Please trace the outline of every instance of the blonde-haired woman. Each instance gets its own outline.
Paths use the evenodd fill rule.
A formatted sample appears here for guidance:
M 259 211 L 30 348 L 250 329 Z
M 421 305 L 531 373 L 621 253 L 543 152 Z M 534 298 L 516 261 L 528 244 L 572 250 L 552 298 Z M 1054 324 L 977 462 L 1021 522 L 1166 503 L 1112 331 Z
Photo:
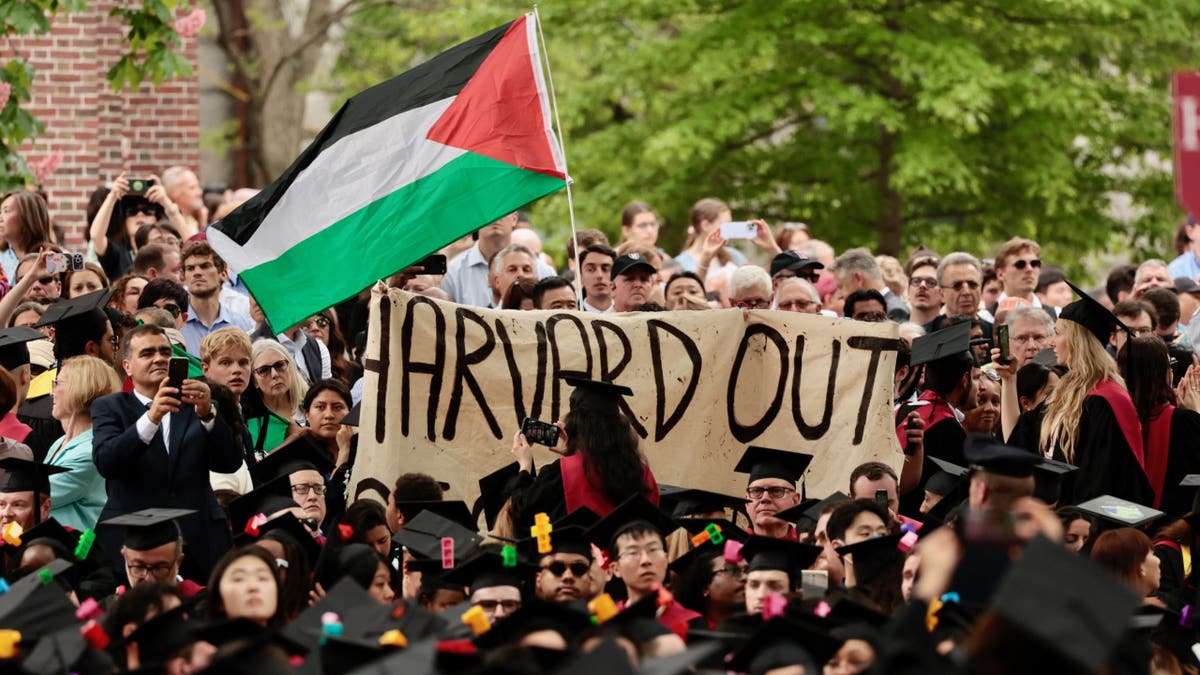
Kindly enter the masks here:
M 112 367 L 100 358 L 83 355 L 67 359 L 59 368 L 51 392 L 53 417 L 62 424 L 64 434 L 50 446 L 45 464 L 66 468 L 70 471 L 50 476 L 52 508 L 50 515 L 63 525 L 80 531 L 94 528 L 107 498 L 104 478 L 99 474 L 92 457 L 92 427 L 91 406 L 96 399 L 120 391 L 121 383 Z
M 242 411 L 256 456 L 260 458 L 283 444 L 289 435 L 299 430 L 299 422 L 303 419 L 300 406 L 308 387 L 287 349 L 274 339 L 259 339 L 251 345 L 251 366 L 252 372 L 250 384 L 242 396 Z
M 1076 504 L 1098 496 L 1109 495 L 1144 504 L 1153 504 L 1154 494 L 1144 470 L 1142 434 L 1136 411 L 1114 361 L 1105 348 L 1113 331 L 1126 329 L 1117 317 L 1097 302 L 1076 289 L 1083 298 L 1064 307 L 1056 324 L 1053 347 L 1059 363 L 1069 368 L 1053 392 L 1041 406 L 1021 415 L 1008 442 L 1079 467 L 1078 471 L 1067 476 L 1057 502 L 1061 504 Z

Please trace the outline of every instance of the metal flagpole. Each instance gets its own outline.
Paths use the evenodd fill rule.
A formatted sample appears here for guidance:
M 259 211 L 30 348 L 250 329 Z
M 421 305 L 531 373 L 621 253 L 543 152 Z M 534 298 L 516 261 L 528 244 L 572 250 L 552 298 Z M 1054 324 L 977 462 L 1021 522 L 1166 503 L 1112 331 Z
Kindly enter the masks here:
M 573 206 L 572 183 L 567 163 L 564 141 L 564 135 L 560 120 L 549 57 L 542 29 L 538 4 L 533 4 L 533 11 L 550 94 L 554 122 L 557 132 L 556 137 L 563 160 L 566 183 L 565 189 L 568 204 L 572 243 L 576 265 L 575 283 L 578 306 L 579 310 L 583 310 L 583 297 L 581 260 L 576 231 L 576 220 Z

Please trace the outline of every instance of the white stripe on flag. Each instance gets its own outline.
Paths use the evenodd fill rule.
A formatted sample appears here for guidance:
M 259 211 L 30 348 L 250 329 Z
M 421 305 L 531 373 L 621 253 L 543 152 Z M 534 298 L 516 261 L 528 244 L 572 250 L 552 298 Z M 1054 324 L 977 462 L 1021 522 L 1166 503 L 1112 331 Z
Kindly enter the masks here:
M 451 97 L 400 114 L 341 139 L 325 150 L 300 173 L 244 246 L 239 246 L 215 229 L 209 229 L 209 238 L 215 240 L 214 246 L 230 267 L 239 272 L 276 259 L 291 248 L 349 215 L 407 185 L 436 172 L 452 160 L 464 154 L 464 150 L 426 140 L 429 130 L 455 99 Z
M 564 176 L 568 172 L 561 147 L 554 133 L 553 119 L 551 113 L 549 92 L 542 66 L 542 62 L 537 35 L 537 25 L 535 15 L 531 13 L 525 15 L 525 33 L 531 61 L 531 65 L 538 92 L 540 106 L 542 111 L 543 125 L 549 146 L 552 150 L 555 166 Z

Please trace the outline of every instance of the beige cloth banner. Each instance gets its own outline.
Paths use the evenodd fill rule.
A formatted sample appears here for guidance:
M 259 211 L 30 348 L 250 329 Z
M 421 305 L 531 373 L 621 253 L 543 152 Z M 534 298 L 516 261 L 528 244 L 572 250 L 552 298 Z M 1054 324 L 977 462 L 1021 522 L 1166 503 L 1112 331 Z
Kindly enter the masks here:
M 352 484 L 371 476 L 390 486 L 402 472 L 422 471 L 452 485 L 448 497 L 475 502 L 479 478 L 515 460 L 510 446 L 524 416 L 552 422 L 566 415 L 571 390 L 561 376 L 578 375 L 625 384 L 634 391 L 626 410 L 643 439 L 642 450 L 658 482 L 742 495 L 748 477 L 732 471 L 747 445 L 758 445 L 815 455 L 806 477 L 808 494 L 821 496 L 846 488 L 850 471 L 863 461 L 878 460 L 897 466 L 902 459 L 891 412 L 897 326 L 865 323 L 790 312 L 725 310 L 614 314 L 550 311 L 503 311 L 468 307 L 393 290 L 372 296 L 359 445 Z M 535 445 L 535 461 L 540 467 L 556 457 L 546 449 Z

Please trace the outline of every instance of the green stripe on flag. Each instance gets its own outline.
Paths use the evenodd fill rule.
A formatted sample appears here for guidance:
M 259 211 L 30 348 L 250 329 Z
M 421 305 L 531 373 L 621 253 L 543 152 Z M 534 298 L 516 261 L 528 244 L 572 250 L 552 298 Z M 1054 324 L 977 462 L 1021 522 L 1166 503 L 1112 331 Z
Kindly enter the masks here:
M 533 201 L 565 187 L 564 179 L 532 172 L 473 153 L 465 153 L 432 174 L 407 185 L 345 217 L 283 253 L 274 260 L 244 271 L 240 274 L 267 316 L 272 318 L 272 329 L 279 333 L 299 323 L 316 312 L 347 299 L 382 278 L 412 264 L 441 247 Z

